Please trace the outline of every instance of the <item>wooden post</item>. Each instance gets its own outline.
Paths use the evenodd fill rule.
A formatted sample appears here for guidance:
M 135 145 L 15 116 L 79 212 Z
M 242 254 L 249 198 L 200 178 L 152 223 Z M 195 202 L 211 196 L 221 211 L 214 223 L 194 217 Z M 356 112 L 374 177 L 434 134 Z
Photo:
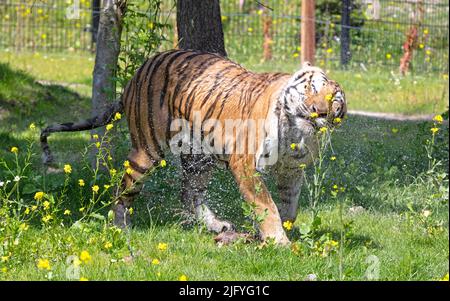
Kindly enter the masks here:
M 264 36 L 263 49 L 263 57 L 264 61 L 268 61 L 272 59 L 272 42 L 273 44 L 272 35 L 272 29 L 271 31 L 272 23 L 272 18 L 270 14 L 268 13 L 263 16 L 263 32 Z
M 302 0 L 302 4 L 301 11 L 302 9 L 301 24 L 301 59 L 302 63 L 308 61 L 312 64 L 314 64 L 315 52 L 315 0 Z

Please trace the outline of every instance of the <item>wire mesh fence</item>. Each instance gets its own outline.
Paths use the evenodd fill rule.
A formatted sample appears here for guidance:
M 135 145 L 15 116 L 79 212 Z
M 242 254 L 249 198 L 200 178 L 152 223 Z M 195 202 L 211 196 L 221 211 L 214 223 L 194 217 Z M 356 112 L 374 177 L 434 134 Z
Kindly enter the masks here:
M 408 40 L 413 35 L 413 43 L 409 45 L 412 50 L 411 71 L 427 71 L 448 72 L 448 30 L 449 0 L 353 0 L 351 5 L 350 22 L 346 24 L 341 19 L 343 1 L 329 0 L 316 0 L 316 64 L 324 66 L 340 66 L 341 30 L 348 27 L 350 34 L 349 51 L 350 65 L 366 68 L 378 66 L 398 67 L 408 45 Z M 93 0 L 0 0 L 0 48 L 17 51 L 26 49 L 34 51 L 91 51 L 93 46 Z M 273 60 L 296 60 L 300 57 L 301 1 L 273 0 L 258 1 L 250 0 L 221 0 L 222 20 L 227 50 L 230 56 L 239 61 L 250 57 L 256 61 Z M 163 1 L 163 18 L 174 26 L 165 33 L 167 39 L 176 41 L 174 1 Z M 177 42 L 167 42 L 162 47 L 171 48 Z

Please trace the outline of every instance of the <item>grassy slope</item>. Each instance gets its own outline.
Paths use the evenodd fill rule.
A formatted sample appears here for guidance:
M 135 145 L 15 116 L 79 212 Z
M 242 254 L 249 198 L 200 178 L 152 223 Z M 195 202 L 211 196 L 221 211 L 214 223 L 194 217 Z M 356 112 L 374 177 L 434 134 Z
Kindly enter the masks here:
M 288 249 L 270 247 L 259 250 L 256 244 L 241 244 L 219 248 L 213 243 L 212 235 L 195 227 L 181 228 L 177 214 L 181 209 L 179 198 L 178 168 L 171 163 L 169 168 L 154 175 L 136 205 L 135 228 L 129 236 L 130 246 L 138 256 L 132 262 L 120 261 L 130 253 L 121 239 L 108 252 L 102 247 L 106 235 L 97 224 L 82 230 L 57 227 L 49 232 L 32 226 L 21 239 L 16 253 L 11 256 L 8 273 L 0 273 L 0 279 L 45 279 L 46 272 L 38 271 L 35 263 L 38 258 L 50 258 L 54 279 L 66 279 L 66 256 L 88 250 L 92 256 L 92 262 L 82 266 L 81 275 L 93 280 L 106 279 L 153 279 L 174 280 L 184 273 L 192 280 L 281 279 L 302 280 L 307 274 L 314 273 L 321 279 L 339 279 L 339 254 L 333 254 L 325 258 L 315 255 L 296 255 Z M 425 123 L 401 123 L 352 117 L 348 119 L 335 135 L 334 147 L 337 154 L 340 172 L 330 177 L 327 188 L 336 182 L 346 187 L 344 210 L 344 220 L 354 222 L 343 254 L 344 279 L 361 280 L 368 266 L 367 255 L 376 255 L 380 260 L 380 279 L 401 280 L 429 280 L 438 279 L 448 272 L 448 200 L 432 205 L 432 220 L 443 221 L 444 231 L 431 237 L 424 234 L 424 226 L 416 221 L 410 224 L 406 216 L 408 202 L 419 211 L 435 191 L 425 184 L 413 179 L 426 169 L 425 154 L 422 145 L 428 134 L 430 125 Z M 0 65 L 0 102 L 1 106 L 0 157 L 12 159 L 9 149 L 13 146 L 25 147 L 25 138 L 32 137 L 27 127 L 30 122 L 65 120 L 87 115 L 89 104 L 88 100 L 75 94 L 73 90 L 37 85 L 32 77 L 20 72 L 13 71 L 5 65 Z M 218 170 L 209 190 L 216 211 L 240 225 L 242 221 L 241 199 L 229 174 Z M 63 134 L 52 137 L 50 141 L 60 163 L 69 162 L 73 165 L 73 183 L 79 178 L 87 179 L 89 173 L 80 167 L 79 154 L 87 140 L 87 134 Z M 339 239 L 340 224 L 337 203 L 330 198 L 320 205 L 321 233 L 329 233 L 335 240 Z M 441 146 L 439 157 L 448 161 L 448 129 L 439 138 Z M 309 219 L 309 207 L 303 197 L 297 225 Z M 39 71 L 30 71 L 40 79 L 55 80 L 44 63 Z M 348 207 L 361 204 L 366 210 L 362 214 L 350 215 Z M 66 206 L 76 212 L 80 205 L 74 196 Z M 47 175 L 46 184 L 61 182 L 59 175 Z M 155 249 L 158 242 L 169 243 L 168 251 L 162 252 Z M 87 83 L 75 73 L 65 81 Z M 161 264 L 157 266 L 149 264 L 153 258 L 161 259 Z M 36 158 L 35 174 L 43 171 Z M 378 94 L 368 89 L 365 99 Z M 69 193 L 77 196 L 77 188 L 71 186 Z M 116 155 L 119 162 L 125 155 L 119 150 Z M 60 189 L 49 184 L 47 191 Z M 147 201 L 154 210 L 147 211 Z M 398 133 L 394 134 L 391 128 L 398 128 Z M 32 198 L 30 194 L 25 196 L 26 201 Z M 379 82 L 374 87 L 381 87 L 383 83 Z M 295 231 L 290 236 L 298 237 Z M 35 153 L 41 153 L 36 146 Z M 116 263 L 110 259 L 120 259 Z

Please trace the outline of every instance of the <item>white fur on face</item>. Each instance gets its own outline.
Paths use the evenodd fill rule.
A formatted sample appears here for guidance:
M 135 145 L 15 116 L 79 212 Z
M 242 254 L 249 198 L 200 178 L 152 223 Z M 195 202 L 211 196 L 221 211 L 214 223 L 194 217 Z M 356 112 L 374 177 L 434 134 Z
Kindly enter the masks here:
M 290 78 L 283 91 L 281 100 L 287 113 L 292 116 L 305 117 L 309 116 L 311 112 L 311 108 L 308 108 L 305 104 L 308 86 L 313 91 L 308 91 L 314 94 L 318 93 L 323 88 L 324 88 L 329 81 L 322 69 L 305 64 L 302 69 L 297 72 Z M 319 120 L 315 121 L 322 123 L 327 121 L 325 120 L 321 121 Z

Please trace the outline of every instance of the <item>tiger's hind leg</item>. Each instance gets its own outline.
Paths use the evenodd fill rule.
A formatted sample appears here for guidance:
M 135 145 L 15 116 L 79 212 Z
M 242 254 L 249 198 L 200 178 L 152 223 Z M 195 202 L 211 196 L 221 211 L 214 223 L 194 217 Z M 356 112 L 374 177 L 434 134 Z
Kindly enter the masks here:
M 208 230 L 218 233 L 226 231 L 230 231 L 234 229 L 233 225 L 229 222 L 218 219 L 214 213 L 208 208 L 206 193 L 207 195 L 207 187 L 212 175 L 214 164 L 212 157 L 201 155 L 181 155 L 182 175 L 182 186 L 181 197 L 186 206 L 190 211 L 195 213 L 196 220 L 205 225 Z
M 113 204 L 114 218 L 114 224 L 119 227 L 124 228 L 130 225 L 130 214 L 129 210 L 135 197 L 139 194 L 143 186 L 143 181 L 144 181 L 149 169 L 153 166 L 153 160 L 143 151 L 132 150 L 128 156 L 129 166 L 125 168 L 127 169 L 122 179 L 121 185 L 118 189 L 117 194 L 117 201 Z

